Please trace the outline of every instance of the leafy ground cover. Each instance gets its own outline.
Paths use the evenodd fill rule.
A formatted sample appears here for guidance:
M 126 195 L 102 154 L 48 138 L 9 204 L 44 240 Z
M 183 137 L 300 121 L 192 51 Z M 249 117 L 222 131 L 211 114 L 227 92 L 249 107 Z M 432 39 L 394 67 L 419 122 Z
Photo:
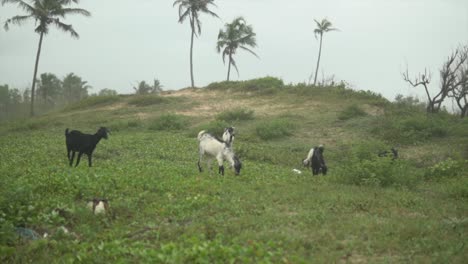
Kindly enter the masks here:
M 219 91 L 213 88 L 179 92 L 184 100 L 161 100 L 169 103 L 136 105 L 127 103 L 133 98 L 121 98 L 113 104 L 93 105 L 92 111 L 78 107 L 56 112 L 34 119 L 3 124 L 0 128 L 0 257 L 1 263 L 128 262 L 177 263 L 386 263 L 404 262 L 417 263 L 464 263 L 468 257 L 468 184 L 466 147 L 467 139 L 461 132 L 467 123 L 444 115 L 411 127 L 392 106 L 369 94 L 358 94 L 339 101 L 336 94 L 339 90 L 307 92 L 301 87 L 284 87 L 274 94 L 262 93 L 247 98 L 244 91 Z M 197 129 L 215 128 L 224 124 L 236 126 L 238 132 L 234 147 L 243 162 L 243 169 L 237 178 L 231 170 L 223 178 L 214 171 L 197 172 Z M 94 155 L 94 167 L 88 168 L 85 161 L 75 169 L 67 166 L 64 135 L 66 126 L 92 134 L 101 125 L 108 126 L 113 132 L 108 140 L 100 141 Z M 326 145 L 325 155 L 330 169 L 329 175 L 315 177 L 300 165 L 309 148 L 321 143 Z M 399 147 L 402 160 L 395 161 L 376 157 L 376 151 L 392 146 L 400 125 L 408 135 Z M 86 206 L 87 200 L 95 197 L 108 198 L 111 210 L 106 215 L 94 216 Z M 267 120 L 286 120 L 288 132 L 280 137 L 261 136 L 258 131 L 268 132 Z M 19 227 L 50 235 L 44 239 L 31 240 L 17 235 Z M 340 117 L 347 108 L 356 105 L 368 114 L 349 115 L 344 120 Z M 384 117 L 391 123 L 385 133 L 377 127 Z M 225 99 L 224 104 L 206 106 L 214 98 Z M 445 133 L 436 132 L 440 119 Z M 248 116 L 241 115 L 234 109 L 242 109 Z M 219 119 L 234 114 L 243 117 Z M 303 170 L 302 174 L 293 173 L 292 168 Z M 414 133 L 424 133 L 424 138 L 416 137 Z M 162 96 L 177 97 L 178 92 Z M 168 124 L 160 126 L 155 130 L 155 123 Z

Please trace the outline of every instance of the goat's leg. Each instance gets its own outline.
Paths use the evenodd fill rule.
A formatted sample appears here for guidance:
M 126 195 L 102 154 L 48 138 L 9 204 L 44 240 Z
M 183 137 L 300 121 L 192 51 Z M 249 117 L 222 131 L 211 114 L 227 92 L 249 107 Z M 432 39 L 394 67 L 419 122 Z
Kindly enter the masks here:
M 79 152 L 77 159 L 77 161 L 75 166 L 76 168 L 79 164 L 81 157 L 83 153 L 84 152 Z
M 327 171 L 328 169 L 326 165 L 322 165 L 322 174 L 325 175 L 327 174 Z
M 197 163 L 200 174 L 202 172 L 202 168 L 201 164 L 204 153 L 203 148 L 202 150 L 201 146 L 199 146 L 199 158 L 198 163 Z
M 88 158 L 88 163 L 89 167 L 92 167 L 92 154 L 87 154 Z
M 218 163 L 219 169 L 218 173 L 224 176 L 224 172 L 223 159 L 222 155 L 217 155 L 217 157 L 216 158 Z
M 312 168 L 313 175 L 318 175 L 320 170 L 321 169 L 314 166 Z
M 197 163 L 200 174 L 202 171 L 201 161 L 202 161 L 203 154 L 200 152 L 199 157 L 198 163 Z
M 68 147 L 67 150 L 67 156 L 69 162 L 70 160 L 70 153 L 71 151 Z
M 75 155 L 75 151 L 72 151 L 72 155 L 70 159 L 69 160 L 69 166 L 72 166 Z

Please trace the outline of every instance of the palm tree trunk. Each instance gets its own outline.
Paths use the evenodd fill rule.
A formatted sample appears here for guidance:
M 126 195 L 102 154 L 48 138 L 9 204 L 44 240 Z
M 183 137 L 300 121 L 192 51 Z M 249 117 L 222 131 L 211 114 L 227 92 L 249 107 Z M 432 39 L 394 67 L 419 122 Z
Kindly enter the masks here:
M 229 58 L 228 69 L 227 76 L 227 80 L 229 83 L 230 77 L 230 73 L 232 58 L 230 53 Z
M 321 55 L 322 43 L 323 34 L 320 35 L 320 40 L 319 53 L 317 62 L 315 75 L 314 80 L 314 85 L 313 83 L 314 87 L 316 84 L 317 78 L 319 67 L 320 59 Z
M 43 37 L 44 33 L 42 31 L 40 34 L 40 38 L 37 52 L 35 66 L 33 78 L 32 82 L 31 95 L 31 102 L 30 115 L 33 116 L 34 116 L 34 108 L 35 90 L 36 78 L 37 74 L 38 66 L 40 55 Z
M 191 83 L 191 87 L 194 88 L 195 86 L 194 82 L 193 69 L 193 44 L 194 40 L 195 28 L 193 23 L 195 22 L 191 21 L 192 29 L 191 39 L 190 54 L 190 67 Z

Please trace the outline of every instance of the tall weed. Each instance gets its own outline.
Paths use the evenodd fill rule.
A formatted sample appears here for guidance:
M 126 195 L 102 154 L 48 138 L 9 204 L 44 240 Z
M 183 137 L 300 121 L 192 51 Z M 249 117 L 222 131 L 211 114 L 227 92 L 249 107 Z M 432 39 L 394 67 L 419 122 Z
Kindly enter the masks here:
M 220 113 L 216 116 L 216 120 L 229 122 L 238 121 L 243 121 L 250 120 L 254 119 L 254 111 L 252 110 L 240 108 L 239 109 L 235 109 L 226 111 Z
M 282 138 L 291 135 L 295 128 L 294 124 L 286 120 L 282 119 L 276 119 L 269 121 L 264 121 L 258 124 L 255 129 L 257 135 L 260 139 L 265 140 L 269 140 Z
M 152 122 L 149 126 L 150 131 L 151 130 L 155 130 L 159 131 L 163 130 L 168 131 L 176 130 L 180 130 L 184 129 L 189 126 L 189 122 L 187 118 L 187 117 L 181 115 L 171 114 L 164 114 L 159 117 L 152 121 Z

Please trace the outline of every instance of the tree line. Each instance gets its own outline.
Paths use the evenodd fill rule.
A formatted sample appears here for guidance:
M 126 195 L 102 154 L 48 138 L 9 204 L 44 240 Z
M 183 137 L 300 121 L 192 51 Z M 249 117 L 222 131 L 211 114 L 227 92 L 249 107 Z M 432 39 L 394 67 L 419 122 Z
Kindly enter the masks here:
M 27 105 L 31 104 L 33 98 L 35 98 L 36 104 L 36 108 L 38 108 L 42 111 L 46 111 L 55 107 L 79 101 L 89 96 L 89 90 L 91 86 L 79 76 L 72 73 L 67 74 L 63 79 L 59 79 L 55 74 L 49 73 L 44 73 L 34 82 L 38 85 L 33 94 L 30 89 L 26 89 L 22 92 L 17 88 L 10 87 L 7 85 L 0 85 L 0 119 L 6 119 L 21 116 L 23 116 Z

